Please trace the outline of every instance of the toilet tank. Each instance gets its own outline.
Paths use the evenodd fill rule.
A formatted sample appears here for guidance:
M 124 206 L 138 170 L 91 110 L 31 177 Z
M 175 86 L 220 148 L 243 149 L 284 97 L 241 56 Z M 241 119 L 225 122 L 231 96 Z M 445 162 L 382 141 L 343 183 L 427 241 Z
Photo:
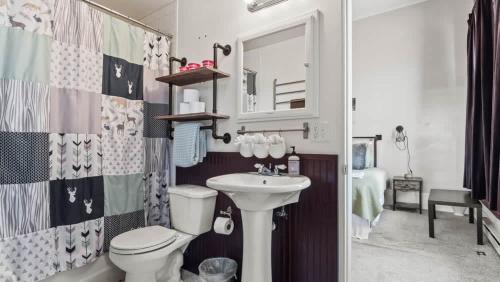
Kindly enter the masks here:
M 170 199 L 170 216 L 172 228 L 179 231 L 193 235 L 198 235 L 211 231 L 214 214 L 217 194 L 217 191 L 206 187 L 194 185 L 176 185 L 178 186 L 169 187 L 168 191 Z

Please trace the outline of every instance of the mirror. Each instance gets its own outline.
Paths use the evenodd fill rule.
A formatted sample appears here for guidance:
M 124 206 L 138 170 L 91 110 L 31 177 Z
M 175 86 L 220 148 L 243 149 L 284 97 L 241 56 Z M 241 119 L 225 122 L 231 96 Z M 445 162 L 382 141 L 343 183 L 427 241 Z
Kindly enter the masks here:
M 318 116 L 318 95 L 317 91 L 318 81 L 317 23 L 318 11 L 251 33 L 240 36 L 238 40 L 239 54 L 239 74 L 238 117 L 240 121 L 268 120 Z

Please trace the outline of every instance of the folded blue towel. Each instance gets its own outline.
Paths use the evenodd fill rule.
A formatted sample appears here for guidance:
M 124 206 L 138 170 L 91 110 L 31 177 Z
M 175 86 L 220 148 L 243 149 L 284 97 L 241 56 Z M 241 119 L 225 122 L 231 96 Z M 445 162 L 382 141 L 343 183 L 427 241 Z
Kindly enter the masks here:
M 173 147 L 174 165 L 181 167 L 190 167 L 195 165 L 200 162 L 200 123 L 183 123 L 181 124 L 177 124 L 174 131 L 174 143 Z
M 190 167 L 202 162 L 207 155 L 207 135 L 206 131 L 200 131 L 201 123 L 184 123 L 176 126 L 174 133 L 174 144 L 173 148 L 174 164 L 180 167 Z
M 199 153 L 198 155 L 200 164 L 203 160 L 207 155 L 207 131 L 203 130 L 199 132 Z

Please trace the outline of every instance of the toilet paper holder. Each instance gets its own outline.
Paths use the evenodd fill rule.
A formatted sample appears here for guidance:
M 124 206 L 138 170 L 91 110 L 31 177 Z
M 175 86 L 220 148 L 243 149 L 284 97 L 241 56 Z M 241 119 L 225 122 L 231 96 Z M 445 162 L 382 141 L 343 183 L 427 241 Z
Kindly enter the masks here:
M 228 206 L 226 209 L 226 211 L 221 210 L 220 213 L 221 215 L 228 216 L 231 220 L 232 218 L 232 213 L 233 211 L 231 206 Z

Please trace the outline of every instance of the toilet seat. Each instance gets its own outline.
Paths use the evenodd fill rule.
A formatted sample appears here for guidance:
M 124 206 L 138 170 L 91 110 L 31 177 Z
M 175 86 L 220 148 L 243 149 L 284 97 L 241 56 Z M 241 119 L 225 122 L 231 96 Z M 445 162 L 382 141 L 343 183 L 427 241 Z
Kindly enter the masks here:
M 110 252 L 117 254 L 127 255 L 131 255 L 151 252 L 165 247 L 175 242 L 178 237 L 177 231 L 160 226 L 150 226 L 148 227 L 140 228 L 123 233 L 113 238 L 110 244 Z

